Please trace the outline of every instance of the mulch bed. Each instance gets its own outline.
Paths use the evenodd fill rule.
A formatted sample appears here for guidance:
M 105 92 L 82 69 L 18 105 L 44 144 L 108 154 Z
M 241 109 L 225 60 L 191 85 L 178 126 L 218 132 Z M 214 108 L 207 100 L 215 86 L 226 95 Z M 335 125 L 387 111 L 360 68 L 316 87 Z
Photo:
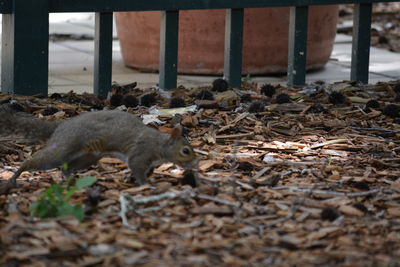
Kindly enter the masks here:
M 12 104 L 45 120 L 61 120 L 89 110 L 107 108 L 119 108 L 138 115 L 147 115 L 155 108 L 121 106 L 122 101 L 129 106 L 141 101 L 142 105 L 151 105 L 155 100 L 160 114 L 157 118 L 166 124 L 150 123 L 162 131 L 168 131 L 172 123 L 181 122 L 200 159 L 197 185 L 186 181 L 188 175 L 172 164 L 165 164 L 156 169 L 145 186 L 133 186 L 125 182 L 129 171 L 124 163 L 116 159 L 106 157 L 94 168 L 80 172 L 78 176 L 97 176 L 98 182 L 89 189 L 78 191 L 73 197 L 74 203 L 85 203 L 86 219 L 81 223 L 72 217 L 40 219 L 30 216 L 29 207 L 48 186 L 61 181 L 61 172 L 57 170 L 41 172 L 24 172 L 19 181 L 19 187 L 0 197 L 0 263 L 5 266 L 127 266 L 131 265 L 150 266 L 305 266 L 309 265 L 378 266 L 397 266 L 400 261 L 400 107 L 394 103 L 399 99 L 400 81 L 371 85 L 363 85 L 347 82 L 332 84 L 317 83 L 297 90 L 278 85 L 259 88 L 253 84 L 245 84 L 242 90 L 225 90 L 223 83 L 215 86 L 213 92 L 209 87 L 190 89 L 181 87 L 173 91 L 173 108 L 195 104 L 201 107 L 196 111 L 170 117 L 167 111 L 171 102 L 166 95 L 156 90 L 141 90 L 132 85 L 114 87 L 113 96 L 107 100 L 90 95 L 54 94 L 50 97 L 13 97 Z M 26 144 L 22 138 L 2 137 L 0 145 L 0 180 L 9 178 L 25 158 L 41 146 Z M 0 95 L 0 103 L 9 103 L 10 95 Z M 120 213 L 122 206 L 127 212 Z

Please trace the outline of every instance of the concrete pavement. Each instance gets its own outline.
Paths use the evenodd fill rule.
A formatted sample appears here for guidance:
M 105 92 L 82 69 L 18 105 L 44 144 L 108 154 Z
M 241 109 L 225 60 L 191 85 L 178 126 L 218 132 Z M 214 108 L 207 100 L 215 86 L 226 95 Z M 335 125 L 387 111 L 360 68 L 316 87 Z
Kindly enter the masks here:
M 56 38 L 49 42 L 49 92 L 66 92 L 73 90 L 79 93 L 92 92 L 93 77 L 94 45 L 93 40 L 74 40 L 68 39 L 64 40 Z M 319 80 L 332 82 L 349 79 L 350 75 L 351 43 L 351 36 L 337 35 L 331 59 L 323 70 L 309 73 L 306 78 L 308 82 Z M 94 37 L 94 15 L 89 13 L 77 14 L 50 14 L 50 34 L 71 34 L 76 37 L 83 36 L 87 39 Z M 394 53 L 381 49 L 371 48 L 370 82 L 384 81 L 400 79 L 400 53 Z M 137 82 L 139 87 L 150 87 L 158 84 L 158 74 L 152 73 L 142 73 L 124 66 L 122 59 L 118 40 L 113 41 L 113 73 L 112 80 L 121 84 Z M 178 75 L 178 85 L 193 86 L 209 85 L 217 77 L 209 76 Z M 260 77 L 250 77 L 252 81 L 259 83 L 286 83 L 286 76 L 264 76 Z M 116 38 L 116 30 L 113 34 Z

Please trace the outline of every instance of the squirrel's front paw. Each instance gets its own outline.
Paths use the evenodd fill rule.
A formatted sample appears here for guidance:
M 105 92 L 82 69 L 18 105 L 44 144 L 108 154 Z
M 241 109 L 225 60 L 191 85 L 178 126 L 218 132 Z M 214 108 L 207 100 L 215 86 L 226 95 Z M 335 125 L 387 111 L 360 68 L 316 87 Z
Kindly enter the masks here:
M 130 176 L 128 180 L 129 183 L 134 185 L 138 185 L 141 186 L 146 184 L 145 179 L 141 178 L 137 178 L 133 176 Z

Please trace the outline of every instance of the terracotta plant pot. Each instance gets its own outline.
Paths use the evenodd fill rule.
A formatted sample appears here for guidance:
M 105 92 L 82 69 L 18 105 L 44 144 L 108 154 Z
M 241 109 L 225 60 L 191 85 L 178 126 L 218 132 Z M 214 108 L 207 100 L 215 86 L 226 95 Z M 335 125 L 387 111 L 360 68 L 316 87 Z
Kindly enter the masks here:
M 245 9 L 243 65 L 243 74 L 260 74 L 285 73 L 287 69 L 288 43 L 289 8 L 259 8 L 257 9 Z M 225 10 L 180 11 L 179 40 L 179 51 L 178 72 L 188 74 L 223 74 Z M 116 14 L 116 23 L 125 65 L 144 71 L 157 71 L 159 66 L 159 50 L 160 12 L 123 12 Z M 307 69 L 318 69 L 324 66 L 328 60 L 332 51 L 338 15 L 338 6 L 314 6 L 309 9 L 308 54 Z

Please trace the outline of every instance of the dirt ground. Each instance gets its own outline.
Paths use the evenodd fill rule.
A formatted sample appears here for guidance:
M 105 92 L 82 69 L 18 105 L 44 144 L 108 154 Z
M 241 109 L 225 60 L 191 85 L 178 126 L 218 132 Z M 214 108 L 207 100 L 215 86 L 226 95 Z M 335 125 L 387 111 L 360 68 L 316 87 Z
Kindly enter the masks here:
M 175 122 L 181 123 L 200 160 L 197 180 L 173 164 L 164 164 L 157 168 L 144 186 L 133 186 L 125 181 L 130 171 L 122 161 L 112 158 L 104 158 L 96 167 L 77 173 L 78 177 L 95 176 L 99 180 L 92 187 L 75 193 L 72 200 L 85 205 L 86 218 L 82 222 L 70 217 L 39 219 L 30 215 L 29 206 L 38 199 L 41 193 L 53 183 L 61 183 L 62 176 L 60 170 L 24 172 L 19 180 L 19 187 L 0 197 L 0 253 L 2 266 L 258 266 L 306 266 L 313 265 L 336 266 L 400 266 L 400 125 L 400 107 L 395 103 L 399 100 L 400 81 L 372 85 L 363 85 L 347 82 L 332 84 L 313 84 L 299 90 L 277 85 L 258 87 L 247 82 L 242 90 L 225 90 L 223 83 L 210 88 L 177 89 L 172 92 L 173 101 L 158 91 L 115 86 L 113 96 L 107 100 L 88 95 L 54 94 L 50 97 L 15 97 L 12 101 L 14 108 L 25 111 L 45 120 L 62 120 L 88 110 L 116 108 L 142 116 L 158 110 L 162 115 L 155 116 L 163 123 L 151 122 L 152 126 L 167 133 Z M 24 138 L 2 137 L 0 145 L 0 177 L 2 182 L 11 177 L 23 160 L 39 149 L 40 145 L 26 144 Z M 169 107 L 189 106 L 195 103 L 199 108 L 195 111 L 170 116 Z M 153 108 L 120 106 L 124 98 L 127 106 L 135 106 L 137 98 L 142 105 L 158 104 Z M 0 103 L 10 103 L 10 95 L 0 95 Z

